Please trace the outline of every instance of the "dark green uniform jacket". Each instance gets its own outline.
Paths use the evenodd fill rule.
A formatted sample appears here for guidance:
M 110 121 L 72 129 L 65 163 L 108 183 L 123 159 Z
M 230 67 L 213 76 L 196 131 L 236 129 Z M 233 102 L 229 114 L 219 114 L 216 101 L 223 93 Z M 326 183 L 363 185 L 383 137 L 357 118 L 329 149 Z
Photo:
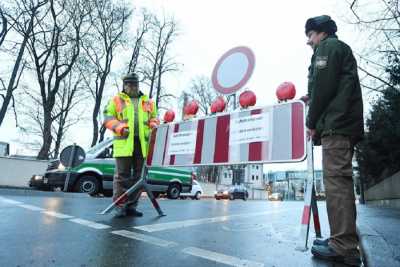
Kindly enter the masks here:
M 308 94 L 310 99 L 308 115 L 306 125 L 310 129 L 317 129 L 317 136 L 322 136 L 336 134 L 351 136 L 357 139 L 361 138 L 364 132 L 363 123 L 363 103 L 359 79 L 357 71 L 357 64 L 350 47 L 334 35 L 327 37 L 321 41 L 314 51 L 309 69 L 308 84 Z

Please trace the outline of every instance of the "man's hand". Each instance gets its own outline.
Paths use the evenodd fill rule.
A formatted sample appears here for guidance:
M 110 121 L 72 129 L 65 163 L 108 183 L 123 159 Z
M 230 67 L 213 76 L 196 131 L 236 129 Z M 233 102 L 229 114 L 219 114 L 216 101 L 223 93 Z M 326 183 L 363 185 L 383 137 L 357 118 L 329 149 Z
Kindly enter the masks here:
M 129 134 L 129 128 L 123 128 L 122 132 L 122 136 L 127 137 Z
M 308 129 L 307 127 L 307 140 L 313 139 L 316 134 L 316 130 L 314 129 Z
M 309 99 L 308 95 L 304 95 L 306 96 L 303 96 L 299 99 L 302 101 L 307 105 L 309 101 Z
M 158 126 L 159 124 L 160 126 L 160 121 L 156 118 L 151 118 L 148 123 L 149 123 L 149 125 L 150 129 L 154 129 L 153 128 Z

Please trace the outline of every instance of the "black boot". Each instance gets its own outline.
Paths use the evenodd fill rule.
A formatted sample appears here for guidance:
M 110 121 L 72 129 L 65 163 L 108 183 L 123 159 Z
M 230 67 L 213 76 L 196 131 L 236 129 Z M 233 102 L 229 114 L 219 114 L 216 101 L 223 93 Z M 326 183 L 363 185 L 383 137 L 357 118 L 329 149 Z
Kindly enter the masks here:
M 126 215 L 129 216 L 138 217 L 142 217 L 143 215 L 143 213 L 137 210 L 136 209 L 136 208 L 128 206 L 126 209 Z
M 325 239 L 315 239 L 313 242 L 314 247 L 315 245 L 320 246 L 328 246 L 329 238 Z
M 344 256 L 339 254 L 333 249 L 328 245 L 329 246 L 324 246 L 314 245 L 311 250 L 312 254 L 317 258 L 325 260 L 333 261 L 342 263 L 346 264 L 350 266 L 359 266 L 361 265 L 361 261 L 359 256 Z

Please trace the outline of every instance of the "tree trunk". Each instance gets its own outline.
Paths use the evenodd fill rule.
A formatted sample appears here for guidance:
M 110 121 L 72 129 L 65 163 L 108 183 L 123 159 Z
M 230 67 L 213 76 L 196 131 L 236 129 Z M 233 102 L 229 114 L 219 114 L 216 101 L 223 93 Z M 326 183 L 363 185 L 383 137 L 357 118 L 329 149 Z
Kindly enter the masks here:
M 100 133 L 99 142 L 99 143 L 103 141 L 104 140 L 104 136 L 106 131 L 106 128 L 103 126 L 101 126 L 99 133 Z
M 100 82 L 98 93 L 96 94 L 95 105 L 92 115 L 93 131 L 91 147 L 92 147 L 96 144 L 98 140 L 99 130 L 99 126 L 98 117 L 101 105 L 101 102 L 103 94 L 105 84 L 108 73 L 109 74 L 111 62 L 109 62 L 104 73 L 102 75 Z
M 93 131 L 91 147 L 94 147 L 92 146 L 96 145 L 98 138 L 99 129 L 97 117 L 98 112 L 98 108 L 95 107 L 95 108 L 92 115 Z M 97 113 L 96 111 L 97 108 Z
M 59 125 L 57 132 L 57 137 L 55 142 L 54 157 L 54 158 L 58 158 L 59 152 L 60 154 L 60 149 L 62 140 L 64 133 L 64 128 L 66 120 L 67 114 L 66 114 L 64 118 L 61 114 Z
M 50 114 L 46 114 L 46 111 L 44 116 L 43 133 L 43 143 L 41 148 L 38 154 L 37 159 L 41 160 L 45 160 L 49 159 L 49 151 L 51 147 L 52 142 L 51 127 L 52 122 L 51 119 Z
M 29 35 L 32 30 L 33 26 L 33 17 L 31 17 L 29 24 L 27 33 L 25 35 L 22 43 L 16 60 L 14 66 L 10 80 L 8 84 L 7 91 L 6 95 L 4 99 L 3 104 L 0 110 L 0 126 L 1 126 L 8 108 L 8 106 L 11 100 L 14 88 L 14 84 L 17 77 L 18 72 L 22 58 L 28 39 Z

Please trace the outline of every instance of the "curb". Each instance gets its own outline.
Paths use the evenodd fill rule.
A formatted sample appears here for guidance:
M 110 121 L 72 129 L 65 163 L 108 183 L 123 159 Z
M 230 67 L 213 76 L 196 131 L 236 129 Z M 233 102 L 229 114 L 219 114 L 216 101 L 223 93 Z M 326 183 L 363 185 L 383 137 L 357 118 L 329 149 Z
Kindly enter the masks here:
M 400 266 L 400 261 L 394 260 L 391 252 L 392 248 L 390 247 L 382 236 L 370 227 L 364 224 L 357 226 L 357 231 L 359 236 L 360 242 L 360 250 L 364 266 L 369 267 L 379 267 L 383 266 L 388 267 L 396 267 Z
M 3 186 L 0 186 L 0 195 L 10 195 L 31 196 L 42 196 L 57 197 L 61 197 L 82 198 L 90 198 L 89 194 L 83 193 L 62 192 L 60 191 L 41 191 L 28 187 Z

